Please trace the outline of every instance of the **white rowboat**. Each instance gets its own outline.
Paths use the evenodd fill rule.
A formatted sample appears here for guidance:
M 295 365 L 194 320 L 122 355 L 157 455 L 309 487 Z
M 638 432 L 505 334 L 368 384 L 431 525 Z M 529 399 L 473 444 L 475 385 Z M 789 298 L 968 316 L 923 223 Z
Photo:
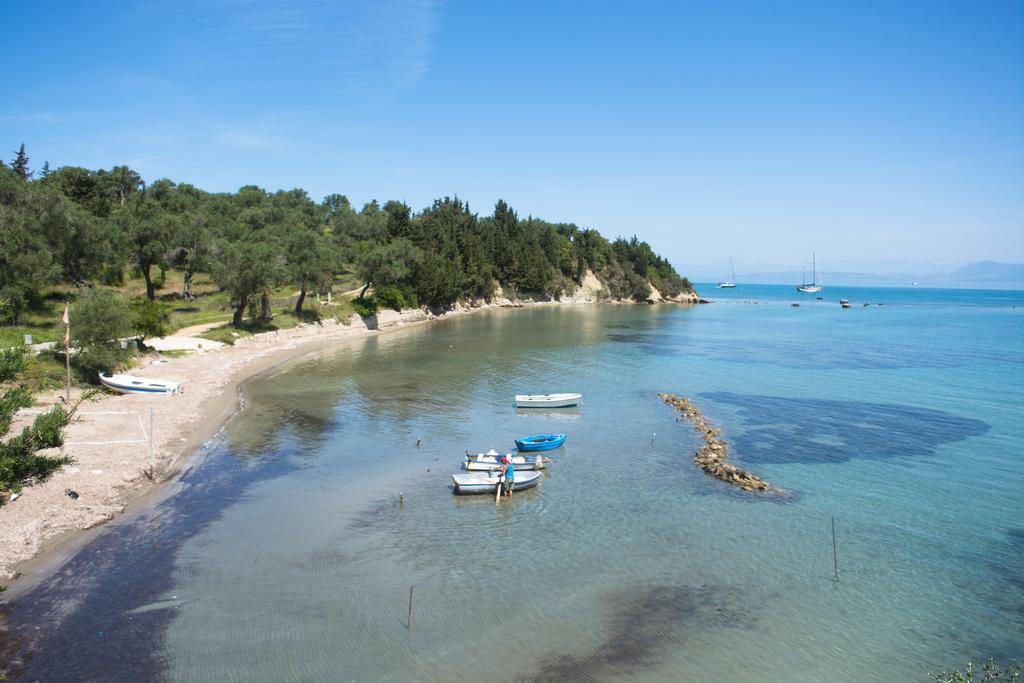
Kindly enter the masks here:
M 475 473 L 453 474 L 453 493 L 458 494 L 474 494 L 495 493 L 501 478 L 500 473 L 496 472 L 489 473 Z M 542 475 L 537 471 L 526 471 L 524 472 L 516 472 L 512 488 L 514 492 L 534 487 L 539 483 Z
M 183 384 L 179 382 L 143 378 L 121 374 L 115 374 L 106 376 L 101 373 L 99 377 L 100 381 L 105 387 L 121 393 L 130 394 L 171 395 L 183 392 Z
M 582 395 L 578 393 L 558 393 L 554 394 L 532 395 L 515 395 L 515 405 L 519 408 L 552 408 L 569 407 L 578 405 L 582 398 Z
M 523 454 L 506 454 L 502 456 L 492 449 L 487 453 L 474 455 L 467 453 L 464 464 L 466 471 L 491 471 L 500 469 L 503 465 L 501 461 L 502 457 L 509 458 L 516 472 L 522 471 L 543 469 L 546 461 L 540 453 L 527 455 Z

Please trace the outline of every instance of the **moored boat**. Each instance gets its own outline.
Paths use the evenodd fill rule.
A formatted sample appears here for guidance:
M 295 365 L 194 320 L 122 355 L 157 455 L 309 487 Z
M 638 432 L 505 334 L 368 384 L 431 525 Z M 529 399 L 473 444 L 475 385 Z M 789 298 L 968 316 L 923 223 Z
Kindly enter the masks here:
M 562 445 L 568 436 L 564 434 L 534 435 L 515 440 L 516 447 L 520 451 L 544 451 L 556 449 Z
M 507 457 L 511 462 L 515 471 L 525 471 L 542 469 L 546 466 L 542 455 L 523 455 L 509 454 L 501 455 L 492 449 L 487 453 L 473 455 L 467 452 L 464 463 L 465 469 L 471 471 L 492 471 L 502 468 L 502 458 Z
M 129 394 L 170 395 L 183 392 L 183 384 L 179 382 L 143 378 L 122 374 L 104 375 L 100 372 L 99 380 L 106 387 L 117 392 Z
M 730 279 L 725 281 L 721 281 L 717 284 L 717 288 L 728 288 L 726 289 L 736 288 L 736 280 L 732 260 L 730 256 Z
M 818 281 L 816 273 L 816 255 L 812 255 L 812 282 L 807 284 L 805 276 L 802 279 L 802 284 L 796 287 L 798 291 L 805 293 L 817 293 L 822 291 L 823 287 Z
M 498 485 L 501 480 L 500 472 L 479 473 L 453 474 L 453 493 L 458 495 L 495 493 Z M 537 471 L 526 471 L 516 474 L 512 488 L 513 492 L 527 489 L 537 486 L 541 478 L 541 473 Z
M 515 406 L 521 408 L 552 408 L 576 406 L 582 400 L 582 395 L 578 393 L 556 393 L 552 394 L 532 395 L 515 395 Z

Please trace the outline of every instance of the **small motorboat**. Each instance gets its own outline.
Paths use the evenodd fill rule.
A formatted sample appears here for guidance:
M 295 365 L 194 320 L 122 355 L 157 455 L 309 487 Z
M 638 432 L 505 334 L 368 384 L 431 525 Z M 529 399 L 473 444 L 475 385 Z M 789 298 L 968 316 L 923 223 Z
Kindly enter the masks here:
M 564 434 L 553 434 L 529 436 L 515 440 L 515 444 L 520 452 L 527 451 L 544 451 L 556 449 L 562 445 L 568 435 Z
M 852 306 L 851 305 L 847 299 L 844 298 L 839 300 L 839 302 L 842 308 L 849 308 Z
M 464 463 L 465 469 L 469 471 L 489 471 L 500 470 L 502 466 L 501 458 L 508 457 L 511 461 L 515 471 L 539 470 L 545 468 L 545 459 L 540 455 L 521 455 L 509 454 L 501 455 L 492 449 L 486 453 L 473 455 L 467 452 Z
M 558 393 L 554 394 L 532 395 L 515 395 L 515 406 L 521 408 L 550 408 L 569 407 L 578 405 L 582 398 L 582 395 L 578 393 Z
M 125 394 L 171 395 L 183 392 L 183 384 L 178 382 L 135 377 L 130 375 L 120 374 L 105 375 L 100 372 L 99 380 L 107 388 Z
M 453 493 L 458 495 L 495 493 L 498 485 L 501 480 L 500 472 L 475 473 L 452 474 L 453 484 Z M 538 486 L 542 476 L 539 471 L 524 471 L 515 475 L 512 491 L 519 491 Z

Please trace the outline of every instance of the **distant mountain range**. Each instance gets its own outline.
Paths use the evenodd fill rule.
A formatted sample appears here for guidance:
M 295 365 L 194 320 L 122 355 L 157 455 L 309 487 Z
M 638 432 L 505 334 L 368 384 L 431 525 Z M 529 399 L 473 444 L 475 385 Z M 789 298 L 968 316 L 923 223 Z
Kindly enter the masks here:
M 1010 264 L 991 261 L 982 261 L 970 264 L 948 273 L 926 273 L 922 274 L 900 273 L 833 272 L 818 270 L 819 280 L 827 284 L 853 286 L 911 286 L 916 285 L 924 287 L 975 288 L 1000 289 L 1024 289 L 1024 264 Z M 769 284 L 797 284 L 801 282 L 802 272 L 779 272 L 737 273 L 737 282 Z

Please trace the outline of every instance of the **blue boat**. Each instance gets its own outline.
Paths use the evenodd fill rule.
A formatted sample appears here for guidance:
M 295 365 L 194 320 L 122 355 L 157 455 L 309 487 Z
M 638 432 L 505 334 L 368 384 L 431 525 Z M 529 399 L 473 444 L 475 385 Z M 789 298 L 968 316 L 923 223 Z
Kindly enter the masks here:
M 549 434 L 547 435 L 537 435 L 529 436 L 516 440 L 515 443 L 519 451 L 545 451 L 555 449 L 562 445 L 567 437 L 567 434 Z

